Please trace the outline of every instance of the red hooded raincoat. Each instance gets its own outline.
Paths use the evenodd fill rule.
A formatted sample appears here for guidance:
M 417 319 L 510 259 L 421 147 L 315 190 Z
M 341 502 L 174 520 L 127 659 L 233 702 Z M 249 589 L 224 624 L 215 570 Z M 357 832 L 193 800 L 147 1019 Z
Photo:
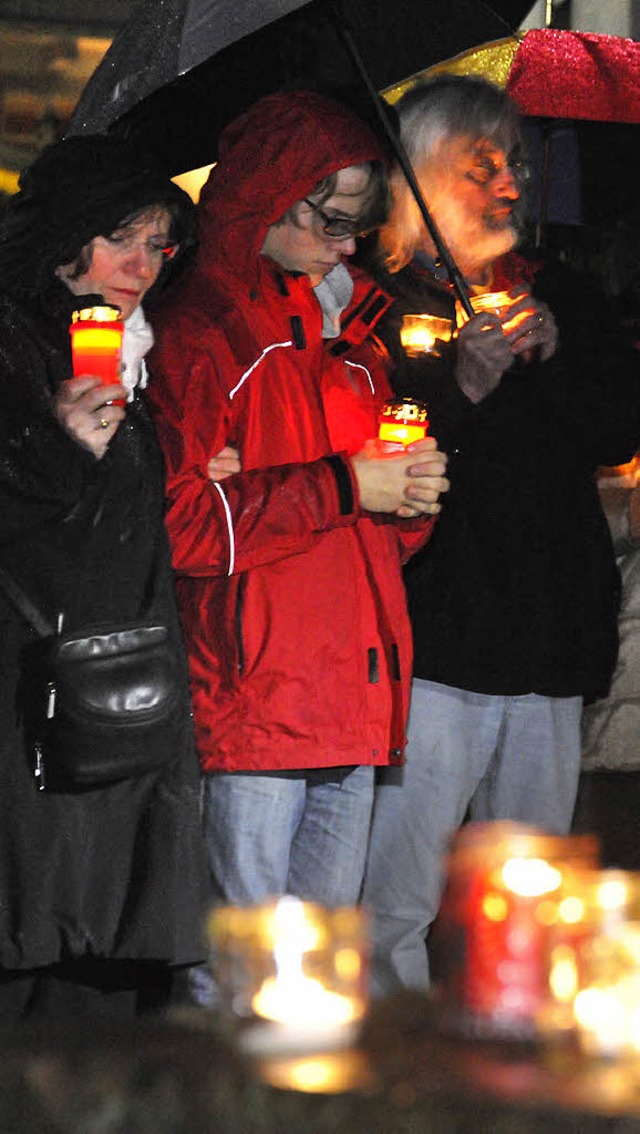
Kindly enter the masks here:
M 372 328 L 389 303 L 369 278 L 352 270 L 355 291 L 338 339 L 321 339 L 322 313 L 307 276 L 287 272 L 259 253 L 269 227 L 331 171 L 382 157 L 375 139 L 350 111 L 316 94 L 268 96 L 228 128 L 220 141 L 220 159 L 201 195 L 198 263 L 188 283 L 157 322 L 151 393 L 159 435 L 168 464 L 169 528 L 189 656 L 198 745 L 204 770 L 251 771 L 401 762 L 412 658 L 400 560 L 426 540 L 432 524 L 360 511 L 356 481 L 347 457 L 377 433 L 377 413 L 390 393 Z M 240 450 L 243 471 L 215 485 L 207 476 L 207 463 L 228 442 Z

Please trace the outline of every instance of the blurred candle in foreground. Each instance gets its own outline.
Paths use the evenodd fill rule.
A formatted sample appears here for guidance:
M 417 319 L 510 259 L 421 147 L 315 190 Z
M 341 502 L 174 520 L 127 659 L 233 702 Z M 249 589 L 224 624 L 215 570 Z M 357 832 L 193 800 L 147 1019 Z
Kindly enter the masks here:
M 274 907 L 273 954 L 276 972 L 262 983 L 252 1000 L 253 1010 L 260 1016 L 286 1024 L 297 1026 L 313 1025 L 320 1029 L 350 1022 L 354 1017 L 354 1005 L 349 998 L 328 988 L 321 980 L 304 974 L 304 956 L 318 949 L 323 932 L 321 920 L 315 918 L 311 910 L 299 901 L 282 900 Z
M 625 923 L 615 933 L 598 936 L 591 941 L 589 950 L 590 956 L 587 971 L 589 982 L 579 989 L 574 1000 L 574 1013 L 581 1046 L 589 1054 L 609 1056 L 626 1055 L 640 1056 L 640 923 Z
M 606 1056 L 625 1055 L 640 1056 L 640 873 L 619 870 L 586 870 L 567 878 L 565 895 L 558 906 L 558 918 L 552 930 L 550 985 L 556 1004 L 564 1009 L 563 1026 L 574 1028 L 581 1047 L 589 1054 Z
M 119 384 L 121 379 L 121 357 L 124 326 L 119 308 L 107 305 L 74 310 L 70 329 L 73 371 L 74 376 L 89 375 L 99 377 L 103 385 Z M 124 404 L 119 400 L 115 404 Z
M 596 865 L 597 841 L 588 836 L 558 837 L 516 823 L 496 822 L 466 825 L 452 842 L 447 882 L 440 914 L 438 934 L 433 948 L 440 950 L 438 994 L 443 1022 L 451 1028 L 477 1035 L 503 1035 L 515 1038 L 533 1038 L 539 1033 L 539 1019 L 549 1000 L 549 932 L 556 919 L 565 871 L 578 864 Z
M 215 908 L 209 919 L 209 937 L 212 948 L 212 966 L 219 991 L 221 1009 L 231 1016 L 255 1024 L 241 1035 L 243 1050 L 260 1053 L 261 1049 L 286 1050 L 319 1050 L 349 1043 L 355 1023 L 363 1017 L 367 1007 L 368 951 L 367 916 L 360 908 L 328 909 L 287 895 L 263 905 L 244 909 L 231 907 Z M 258 1019 L 265 1023 L 260 1031 L 257 1026 Z

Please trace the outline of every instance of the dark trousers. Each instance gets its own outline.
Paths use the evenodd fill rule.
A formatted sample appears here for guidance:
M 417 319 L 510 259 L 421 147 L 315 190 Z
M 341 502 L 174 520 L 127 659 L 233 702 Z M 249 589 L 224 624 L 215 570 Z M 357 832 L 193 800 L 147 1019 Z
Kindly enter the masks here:
M 621 772 L 606 772 L 594 771 L 581 774 L 572 830 L 576 833 L 592 833 L 599 836 L 602 866 L 630 870 L 640 870 L 640 771 Z
M 40 1019 L 70 1017 L 126 1019 L 164 1010 L 172 1000 L 173 972 L 169 966 L 161 962 L 141 961 L 122 961 L 94 958 L 82 958 L 37 969 L 21 971 L 0 968 L 0 1020 L 5 1024 L 31 1018 Z

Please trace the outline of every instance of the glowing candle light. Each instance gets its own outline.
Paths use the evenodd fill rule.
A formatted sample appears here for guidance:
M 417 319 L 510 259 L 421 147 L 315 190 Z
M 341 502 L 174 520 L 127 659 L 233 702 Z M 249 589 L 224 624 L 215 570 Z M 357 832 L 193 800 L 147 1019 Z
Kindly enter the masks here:
M 427 406 L 422 402 L 408 398 L 386 401 L 379 416 L 379 440 L 392 444 L 394 448 L 402 448 L 414 442 L 422 439 L 427 435 L 429 427 L 428 412 Z
M 579 869 L 565 877 L 563 885 L 564 894 L 557 906 L 557 917 L 552 927 L 549 982 L 553 998 L 549 1019 L 556 1029 L 576 1032 L 581 1045 L 588 1053 L 605 1055 L 640 1050 L 640 875 L 628 871 Z
M 537 1034 L 541 1017 L 552 995 L 549 985 L 550 929 L 557 919 L 558 902 L 564 897 L 563 882 L 573 861 L 592 863 L 593 840 L 578 836 L 560 838 L 516 824 L 499 823 L 469 824 L 454 839 L 449 860 L 448 879 L 438 922 L 441 945 L 439 1001 L 445 1022 L 456 1029 L 481 1034 L 531 1038 Z M 575 992 L 577 978 L 566 967 L 573 962 L 573 952 L 567 956 L 556 955 L 556 984 L 574 977 L 571 992 Z M 566 962 L 561 972 L 560 961 Z
M 106 305 L 73 311 L 70 329 L 73 370 L 74 376 L 87 375 L 99 377 L 103 385 L 119 384 L 122 346 L 124 327 L 122 320 L 122 314 L 118 308 Z M 124 404 L 119 400 L 114 404 Z
M 501 320 L 503 329 L 507 334 L 515 330 L 534 313 L 533 308 L 521 311 L 509 318 L 509 311 L 520 299 L 514 300 L 507 291 L 499 291 L 486 293 L 470 297 L 474 313 L 479 314 L 488 312 L 494 314 Z M 457 300 L 456 305 L 456 320 L 458 327 L 467 322 L 469 317 Z
M 452 325 L 450 319 L 440 317 L 428 314 L 408 314 L 403 316 L 400 334 L 401 345 L 409 357 L 416 357 L 423 354 L 430 353 L 438 356 L 437 343 L 447 343 L 452 338 Z
M 353 1002 L 347 997 L 332 991 L 319 980 L 304 975 L 303 966 L 305 954 L 317 947 L 319 935 L 318 928 L 301 902 L 278 902 L 274 912 L 274 958 L 277 976 L 266 979 L 253 999 L 253 1008 L 258 1015 L 297 1028 L 312 1025 L 316 1029 L 325 1029 L 354 1020 L 355 1011 Z
M 239 1033 L 239 1043 L 246 1052 L 326 1050 L 346 1046 L 352 1039 L 354 1028 L 366 1011 L 368 944 L 365 913 L 359 908 L 329 910 L 287 895 L 258 907 L 242 909 L 229 907 L 214 910 L 209 920 L 209 933 L 213 948 L 213 966 L 218 979 L 222 1010 L 226 1004 L 234 1016 L 243 1017 L 249 1025 Z
M 574 888 L 580 892 L 584 903 L 583 933 L 572 942 L 576 978 L 572 998 L 568 1002 L 572 1009 L 573 1021 L 580 1044 L 588 1054 L 602 1056 L 631 1056 L 636 1059 L 640 1053 L 640 875 L 636 872 L 607 870 L 580 872 L 575 880 Z

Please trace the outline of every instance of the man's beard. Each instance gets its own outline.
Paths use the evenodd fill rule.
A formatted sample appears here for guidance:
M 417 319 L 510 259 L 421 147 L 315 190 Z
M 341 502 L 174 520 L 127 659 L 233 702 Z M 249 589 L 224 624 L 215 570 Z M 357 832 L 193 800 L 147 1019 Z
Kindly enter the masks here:
M 457 265 L 465 276 L 471 279 L 489 268 L 493 262 L 516 246 L 519 236 L 513 218 L 497 226 L 491 226 L 486 218 L 482 218 L 480 222 L 464 230 L 460 228 L 454 231 L 454 238 L 447 243 Z
M 458 208 L 454 199 L 441 198 L 434 212 L 436 221 L 451 253 L 461 272 L 468 278 L 483 274 L 495 259 L 514 248 L 519 239 L 517 220 L 517 209 L 512 208 L 514 202 L 508 202 L 509 215 L 492 216 L 490 212 L 470 217 L 466 211 Z M 501 209 L 508 206 L 498 202 L 497 207 Z

